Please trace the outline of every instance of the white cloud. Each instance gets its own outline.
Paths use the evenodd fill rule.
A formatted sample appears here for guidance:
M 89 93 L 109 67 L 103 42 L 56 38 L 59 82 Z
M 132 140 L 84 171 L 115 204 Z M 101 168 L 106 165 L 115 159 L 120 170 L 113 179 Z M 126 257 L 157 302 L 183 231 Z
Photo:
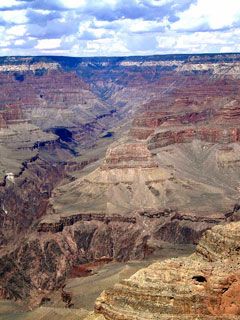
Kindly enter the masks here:
M 92 21 L 90 20 L 86 20 L 88 21 L 82 21 L 79 25 L 79 33 L 83 33 L 84 31 L 89 30 L 89 29 L 92 25 Z
M 149 0 L 145 1 L 145 2 L 151 5 L 158 6 L 162 6 L 167 4 L 170 3 L 174 2 L 174 0 Z
M 26 26 L 24 25 L 16 25 L 12 27 L 8 29 L 7 28 L 6 34 L 8 35 L 12 35 L 17 37 L 21 37 L 25 35 L 26 31 Z
M 172 25 L 172 30 L 193 30 L 205 25 L 212 29 L 219 29 L 233 26 L 233 24 L 240 21 L 240 0 L 198 0 L 196 4 L 192 4 L 188 10 L 179 13 L 178 16 L 181 19 Z
M 91 41 L 92 42 L 88 41 L 87 46 L 87 50 L 94 53 L 95 52 L 99 53 L 97 54 L 100 55 L 104 55 L 106 56 L 110 52 L 117 55 L 120 53 L 124 54 L 129 53 L 129 51 L 126 47 L 124 43 L 121 39 L 116 38 L 114 39 L 103 39 Z
M 141 33 L 152 31 L 154 31 L 154 30 L 165 26 L 168 25 L 168 21 L 167 20 L 159 21 L 145 21 L 142 19 L 137 19 L 135 20 L 128 20 L 128 29 L 130 32 Z
M 176 52 L 192 53 L 211 52 L 238 52 L 240 48 L 238 40 L 240 35 L 240 28 L 239 31 L 235 30 L 236 31 L 230 30 L 224 33 L 220 31 L 208 32 L 181 33 L 177 33 L 170 32 L 166 34 L 157 37 L 159 48 L 161 51 L 168 48 L 171 50 L 167 52 L 177 53 Z
M 220 48 L 220 53 L 227 53 L 231 52 L 232 48 L 233 47 L 228 46 L 224 46 Z
M 61 0 L 60 3 L 64 8 L 71 9 L 75 9 L 83 7 L 86 5 L 86 1 L 84 0 Z
M 39 0 L 31 1 L 9 0 L 0 0 L 0 46 L 6 51 L 8 49 L 11 54 L 56 54 L 82 56 L 105 55 L 127 55 L 144 54 L 213 52 L 240 51 L 239 41 L 240 35 L 240 0 L 128 0 Z
M 25 24 L 29 21 L 28 20 L 26 16 L 27 11 L 25 10 L 8 10 L 4 11 L 0 11 L 0 18 L 6 22 L 8 23 L 17 24 Z
M 4 8 L 8 8 L 19 5 L 19 2 L 16 0 L 1 0 L 0 5 L 0 9 Z
M 41 39 L 43 40 L 39 40 L 37 46 L 35 46 L 35 49 L 42 50 L 50 49 L 54 49 L 59 48 L 61 41 L 61 39 Z
M 89 7 L 96 7 L 94 8 L 100 7 L 104 7 L 108 6 L 112 8 L 115 8 L 117 4 L 121 3 L 121 1 L 117 0 L 104 0 L 98 1 L 80 0 L 61 0 L 60 3 L 60 4 L 63 8 L 72 9 L 86 9 Z
M 22 39 L 19 39 L 15 41 L 14 44 L 14 45 L 19 46 L 23 45 L 27 42 L 26 41 Z

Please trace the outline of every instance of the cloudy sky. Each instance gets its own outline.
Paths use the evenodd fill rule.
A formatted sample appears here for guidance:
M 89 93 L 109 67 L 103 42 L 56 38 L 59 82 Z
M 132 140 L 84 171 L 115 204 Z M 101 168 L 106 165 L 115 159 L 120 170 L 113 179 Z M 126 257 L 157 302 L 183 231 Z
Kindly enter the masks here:
M 57 55 L 80 56 L 111 56 L 180 53 L 220 52 L 240 52 L 240 0 L 0 0 L 0 55 Z

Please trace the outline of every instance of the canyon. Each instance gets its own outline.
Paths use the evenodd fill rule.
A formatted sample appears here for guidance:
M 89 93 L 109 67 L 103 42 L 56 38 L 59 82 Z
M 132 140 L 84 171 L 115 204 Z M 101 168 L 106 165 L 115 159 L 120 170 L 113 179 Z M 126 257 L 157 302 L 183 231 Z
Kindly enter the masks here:
M 170 245 L 174 247 L 197 245 L 196 253 L 186 258 L 176 258 L 157 262 L 102 294 L 95 304 L 95 314 L 89 315 L 90 319 L 193 319 L 196 314 L 202 319 L 220 319 L 240 315 L 237 291 L 239 254 L 237 249 L 240 214 L 240 126 L 240 54 L 204 54 L 109 58 L 31 57 L 0 57 L 1 100 L 0 105 L 0 297 L 35 307 L 54 292 L 63 288 L 73 271 L 89 263 L 104 260 L 119 263 L 147 259 Z M 225 294 L 219 286 L 227 281 L 229 285 Z M 214 240 L 219 241 L 219 247 L 215 247 Z M 227 264 L 226 270 L 222 270 L 223 263 Z M 222 238 L 218 239 L 218 231 Z

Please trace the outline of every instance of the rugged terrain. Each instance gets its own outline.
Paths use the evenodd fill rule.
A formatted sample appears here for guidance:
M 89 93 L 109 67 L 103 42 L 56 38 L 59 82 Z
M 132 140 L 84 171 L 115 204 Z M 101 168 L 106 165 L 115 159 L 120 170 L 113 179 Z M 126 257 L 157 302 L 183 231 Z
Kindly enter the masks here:
M 0 273 L 1 297 L 27 301 L 35 307 L 51 292 L 62 287 L 74 268 L 99 259 L 122 261 L 145 258 L 168 243 L 185 244 L 197 244 L 204 231 L 218 224 L 239 220 L 240 208 L 239 192 L 240 164 L 240 130 L 239 126 L 240 106 L 240 55 L 236 54 L 208 55 L 184 55 L 120 58 L 10 57 L 0 59 L 1 100 L 0 109 L 0 237 L 1 252 L 0 263 Z
M 239 237 L 240 223 L 237 222 L 222 226 L 216 226 L 206 232 L 198 245 L 194 254 L 188 257 L 184 258 L 171 259 L 155 263 L 146 268 L 141 270 L 136 273 L 128 280 L 123 280 L 112 289 L 106 291 L 98 298 L 95 306 L 96 314 L 91 316 L 90 319 L 109 319 L 113 320 L 150 319 L 199 319 L 203 320 L 208 319 L 239 319 L 240 313 L 240 302 L 239 287 L 240 283 L 239 254 Z

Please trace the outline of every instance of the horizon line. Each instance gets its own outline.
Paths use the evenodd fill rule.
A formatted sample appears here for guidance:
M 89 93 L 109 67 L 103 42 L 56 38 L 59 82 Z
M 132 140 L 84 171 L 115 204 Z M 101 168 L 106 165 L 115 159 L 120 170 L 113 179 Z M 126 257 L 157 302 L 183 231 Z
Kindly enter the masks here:
M 139 55 L 141 54 L 133 55 L 124 55 L 114 56 L 116 55 L 109 56 L 105 55 L 93 56 L 81 56 L 61 55 L 49 55 L 45 54 L 33 55 L 0 55 L 0 58 L 7 58 L 12 57 L 19 58 L 30 57 L 28 58 L 41 57 L 54 57 L 75 58 L 82 58 L 86 59 L 91 58 L 127 58 L 144 57 L 148 57 L 169 56 L 186 56 L 207 55 L 232 55 L 236 54 L 236 55 L 240 54 L 240 52 L 204 52 L 200 53 L 177 53 L 157 54 L 152 54 L 146 55 L 148 54 Z

